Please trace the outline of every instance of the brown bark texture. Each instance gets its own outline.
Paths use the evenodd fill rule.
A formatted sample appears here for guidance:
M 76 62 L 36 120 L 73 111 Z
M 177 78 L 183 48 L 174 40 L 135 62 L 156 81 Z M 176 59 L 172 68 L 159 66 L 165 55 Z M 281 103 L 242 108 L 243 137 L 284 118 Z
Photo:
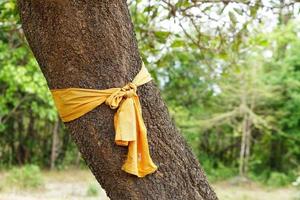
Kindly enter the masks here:
M 41 68 L 50 89 L 74 87 L 84 88 L 103 89 L 123 86 L 132 80 L 141 68 L 141 62 L 131 20 L 126 1 L 122 0 L 46 0 L 19 0 L 18 3 L 23 29 L 29 44 Z M 148 130 L 148 136 L 151 154 L 152 158 L 159 168 L 157 172 L 141 179 L 120 170 L 127 154 L 127 148 L 116 146 L 114 142 L 114 132 L 113 117 L 116 110 L 111 110 L 108 106 L 102 105 L 81 117 L 71 122 L 65 123 L 68 130 L 93 174 L 112 200 L 132 199 L 137 200 L 181 200 L 186 199 L 190 200 L 197 199 L 214 200 L 218 198 L 208 183 L 203 171 L 182 136 L 178 132 L 172 122 L 158 89 L 152 81 L 138 88 L 138 95 L 140 96 L 144 121 Z

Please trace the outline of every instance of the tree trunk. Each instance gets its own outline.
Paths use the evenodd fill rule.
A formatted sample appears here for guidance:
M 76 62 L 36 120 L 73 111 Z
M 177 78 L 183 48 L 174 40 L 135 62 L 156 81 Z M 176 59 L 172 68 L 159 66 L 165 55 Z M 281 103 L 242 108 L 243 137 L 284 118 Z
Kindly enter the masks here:
M 127 5 L 125 0 L 92 0 L 86 1 L 64 0 L 19 0 L 18 3 L 24 32 L 31 48 L 47 80 L 50 89 L 73 87 L 103 89 L 123 86 L 132 80 L 141 68 L 141 61 Z M 65 124 L 85 160 L 98 181 L 105 190 L 110 198 L 114 200 L 131 199 L 167 200 L 198 199 L 212 200 L 217 198 L 213 190 L 209 185 L 203 172 L 194 156 L 181 135 L 177 131 L 171 120 L 166 107 L 161 98 L 156 86 L 151 82 L 137 88 L 141 101 L 143 116 L 147 128 L 151 155 L 154 161 L 159 167 L 158 171 L 143 178 L 138 178 L 122 171 L 121 167 L 127 153 L 127 148 L 116 146 L 114 142 L 114 135 L 113 116 L 115 112 L 105 105 L 101 105 L 92 111 L 73 121 Z
M 58 145 L 58 134 L 59 120 L 56 120 L 53 127 L 52 136 L 52 143 L 51 152 L 50 169 L 53 170 L 54 170 L 55 166 L 55 162 L 57 157 Z
M 244 117 L 242 124 L 242 139 L 241 143 L 240 160 L 240 176 L 246 177 L 248 173 L 248 165 L 250 156 L 251 138 L 251 124 L 250 117 L 248 113 L 246 113 L 245 112 Z

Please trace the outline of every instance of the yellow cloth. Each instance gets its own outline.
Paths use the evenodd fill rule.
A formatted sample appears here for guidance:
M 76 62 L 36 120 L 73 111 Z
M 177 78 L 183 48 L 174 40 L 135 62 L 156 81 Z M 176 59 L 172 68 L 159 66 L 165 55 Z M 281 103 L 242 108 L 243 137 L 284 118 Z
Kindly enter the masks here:
M 147 131 L 142 116 L 142 112 L 139 99 L 136 93 L 137 87 L 146 83 L 152 80 L 151 76 L 144 65 L 131 83 L 129 83 L 122 88 L 113 88 L 104 90 L 86 89 L 78 88 L 56 89 L 51 90 L 51 92 L 60 116 L 64 122 L 68 122 L 80 117 L 105 102 L 112 109 L 118 109 L 114 117 L 115 135 L 115 141 L 117 145 L 128 146 L 128 153 L 127 158 L 122 168 L 122 170 L 139 177 L 143 177 L 148 174 L 152 173 L 158 168 L 153 162 L 150 156 L 147 138 Z

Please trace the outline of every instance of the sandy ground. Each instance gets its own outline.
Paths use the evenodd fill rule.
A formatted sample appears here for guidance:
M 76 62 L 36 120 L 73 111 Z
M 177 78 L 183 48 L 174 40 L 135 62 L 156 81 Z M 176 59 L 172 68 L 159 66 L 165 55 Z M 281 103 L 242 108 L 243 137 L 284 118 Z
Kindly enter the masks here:
M 230 181 L 224 181 L 226 182 L 221 182 L 213 184 L 213 186 L 220 200 L 300 200 L 300 189 L 299 191 L 295 188 L 291 186 L 290 187 L 280 188 L 275 189 L 260 185 L 256 183 L 249 183 L 240 185 L 233 183 Z
M 86 170 L 67 170 L 69 171 L 47 172 L 43 172 L 44 180 L 45 184 L 43 188 L 32 190 L 22 190 L 15 188 L 7 188 L 0 191 L 0 200 L 97 200 L 109 200 L 104 190 L 99 186 L 91 173 Z M 250 183 L 239 185 L 231 181 L 215 183 L 213 185 L 220 200 L 300 200 L 300 192 L 293 188 L 292 187 L 276 189 L 270 189 L 254 183 Z M 91 184 L 98 189 L 98 195 L 90 197 L 87 192 Z M 4 175 L 0 175 L 0 184 L 3 179 Z
M 19 188 L 6 188 L 0 192 L 0 200 L 97 200 L 109 200 L 104 190 L 100 187 L 91 173 L 87 170 L 69 170 L 63 171 L 43 172 L 44 181 L 44 185 L 42 188 L 31 190 L 22 190 Z M 98 194 L 95 196 L 89 196 L 87 192 L 90 186 L 95 186 L 98 190 Z M 0 173 L 0 184 L 5 174 L 2 173 L 2 177 Z

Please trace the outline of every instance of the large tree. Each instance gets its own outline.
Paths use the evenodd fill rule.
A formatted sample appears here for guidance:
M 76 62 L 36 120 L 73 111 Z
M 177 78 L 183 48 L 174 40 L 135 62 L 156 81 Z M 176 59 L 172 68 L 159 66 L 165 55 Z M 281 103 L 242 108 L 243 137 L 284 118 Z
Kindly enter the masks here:
M 29 44 L 45 76 L 50 89 L 74 87 L 85 88 L 106 89 L 114 87 L 122 87 L 132 80 L 141 67 L 141 61 L 127 5 L 125 0 L 91 0 L 87 1 L 65 0 L 19 0 L 18 4 L 23 28 Z M 151 154 L 154 161 L 158 166 L 158 171 L 143 178 L 138 178 L 120 170 L 127 153 L 127 148 L 116 146 L 114 142 L 113 116 L 116 110 L 111 110 L 108 106 L 102 105 L 85 115 L 71 122 L 65 124 L 85 160 L 98 181 L 111 199 L 181 199 L 203 199 L 208 200 L 217 199 L 213 190 L 209 185 L 202 169 L 181 135 L 177 131 L 171 120 L 166 107 L 154 83 L 150 82 L 138 88 L 138 94 L 141 100 L 144 121 L 148 130 L 148 136 Z

